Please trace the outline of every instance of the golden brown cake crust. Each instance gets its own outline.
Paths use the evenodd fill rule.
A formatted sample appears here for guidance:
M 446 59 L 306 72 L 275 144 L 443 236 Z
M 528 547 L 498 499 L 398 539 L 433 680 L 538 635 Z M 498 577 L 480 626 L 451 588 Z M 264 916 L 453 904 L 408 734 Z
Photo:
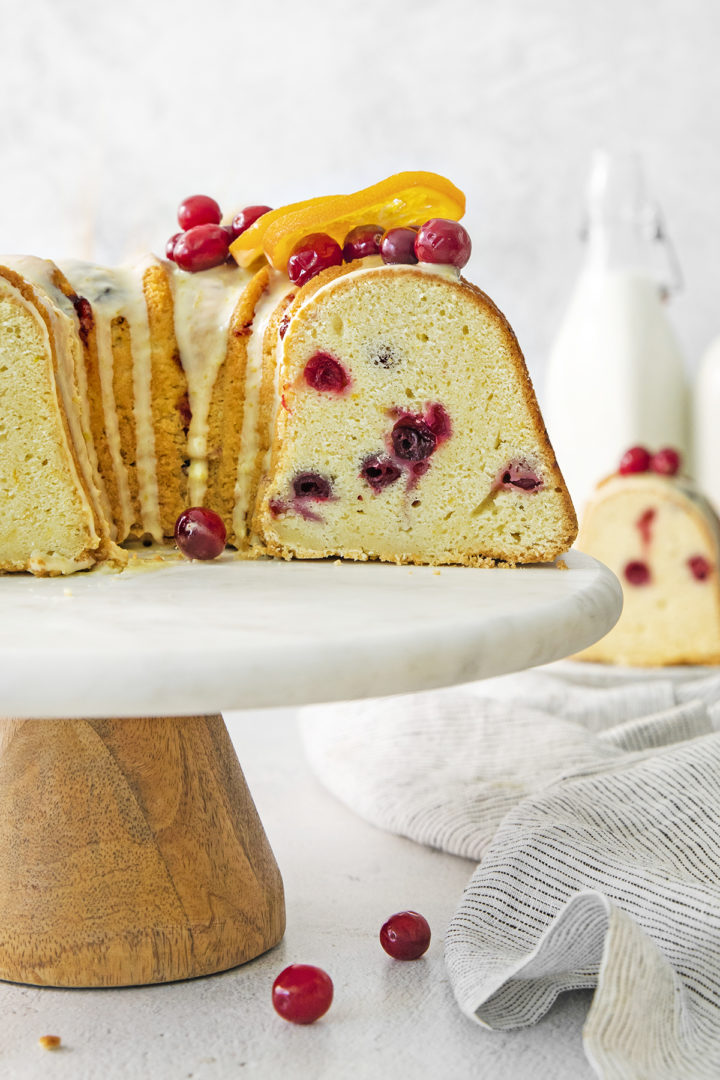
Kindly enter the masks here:
M 237 546 L 242 542 L 235 535 L 232 525 L 234 513 L 235 491 L 240 454 L 245 406 L 245 386 L 247 370 L 247 352 L 256 307 L 268 284 L 269 271 L 264 267 L 255 275 L 241 294 L 232 316 L 228 331 L 227 353 L 216 379 L 210 408 L 208 448 L 208 505 L 219 514 L 228 525 L 228 542 Z
M 82 345 L 88 391 L 88 406 L 91 429 L 91 435 L 97 455 L 99 472 L 109 505 L 109 509 L 117 538 L 120 542 L 125 538 L 122 532 L 122 514 L 117 484 L 112 459 L 107 441 L 97 351 L 96 328 L 91 306 L 85 301 L 89 322 L 87 316 L 81 323 L 77 305 L 85 299 L 79 297 L 68 280 L 58 267 L 54 267 L 52 275 L 53 284 L 75 305 L 78 334 Z
M 191 416 L 188 393 L 188 383 L 182 365 L 174 329 L 174 311 L 172 291 L 166 268 L 159 263 L 148 268 L 143 277 L 143 287 L 146 299 L 151 343 L 151 374 L 152 412 L 155 441 L 156 464 L 161 527 L 166 537 L 173 538 L 176 519 L 187 506 L 187 437 Z
M 269 321 L 263 343 L 263 369 L 258 418 L 258 447 L 251 470 L 252 476 L 246 521 L 247 535 L 239 550 L 247 557 L 260 557 L 268 552 L 258 516 L 264 485 L 264 463 L 268 454 L 272 454 L 275 433 L 273 429 L 277 352 L 276 344 L 281 325 L 291 309 L 296 294 L 292 293 L 281 301 Z

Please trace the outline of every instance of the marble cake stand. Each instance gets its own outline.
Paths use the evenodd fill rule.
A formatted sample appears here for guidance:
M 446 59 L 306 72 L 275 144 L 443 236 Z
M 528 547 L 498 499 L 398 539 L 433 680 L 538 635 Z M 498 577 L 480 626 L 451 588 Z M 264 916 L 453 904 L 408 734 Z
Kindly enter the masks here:
M 282 880 L 221 717 L 222 710 L 288 705 L 418 691 L 519 670 L 566 656 L 604 635 L 620 614 L 622 592 L 612 573 L 591 558 L 571 551 L 562 570 L 551 565 L 509 570 L 408 568 L 374 564 L 239 562 L 228 556 L 212 564 L 138 558 L 124 574 L 95 573 L 64 579 L 0 578 L 0 714 L 10 718 L 0 724 L 0 978 L 43 986 L 114 986 L 161 982 L 218 972 L 246 961 L 274 945 L 285 931 Z

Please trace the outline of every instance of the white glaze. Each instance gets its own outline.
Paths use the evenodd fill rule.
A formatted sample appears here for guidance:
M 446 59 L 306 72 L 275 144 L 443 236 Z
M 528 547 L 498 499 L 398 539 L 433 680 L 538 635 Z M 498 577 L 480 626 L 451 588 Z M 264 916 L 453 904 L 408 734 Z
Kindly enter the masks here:
M 75 260 L 62 263 L 62 269 L 77 292 L 91 303 L 95 320 L 99 367 L 108 442 L 117 479 L 126 537 L 134 518 L 126 469 L 122 460 L 117 414 L 113 390 L 113 360 L 111 329 L 113 320 L 120 316 L 126 319 L 130 333 L 133 369 L 133 401 L 136 441 L 136 467 L 143 529 L 159 542 L 162 538 L 158 499 L 155 444 L 151 400 L 151 355 L 149 321 L 143 287 L 143 274 L 156 260 L 150 256 L 137 265 L 112 268 L 106 268 Z
M 187 440 L 187 455 L 190 461 L 188 476 L 188 492 L 189 506 L 203 505 L 206 492 L 208 472 L 207 456 L 208 422 L 213 389 L 217 375 L 226 353 L 228 331 L 232 315 L 244 288 L 252 275 L 236 266 L 225 265 L 196 273 L 183 272 L 173 265 L 170 274 L 173 296 L 175 333 L 188 386 L 188 397 L 192 415 Z

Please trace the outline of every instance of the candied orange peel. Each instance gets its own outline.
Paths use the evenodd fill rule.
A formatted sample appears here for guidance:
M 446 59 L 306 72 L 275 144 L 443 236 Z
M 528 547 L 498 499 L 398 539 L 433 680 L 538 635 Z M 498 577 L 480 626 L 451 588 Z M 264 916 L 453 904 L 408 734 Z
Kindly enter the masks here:
M 380 182 L 350 195 L 325 196 L 288 205 L 263 215 L 230 245 L 230 251 L 240 266 L 247 267 L 263 254 L 274 269 L 286 270 L 289 255 L 299 240 L 312 233 L 325 232 L 342 244 L 347 233 L 357 225 L 377 224 L 384 228 L 423 224 L 428 219 L 438 217 L 459 220 L 465 212 L 465 195 L 444 176 L 430 172 L 411 171 L 395 174 Z

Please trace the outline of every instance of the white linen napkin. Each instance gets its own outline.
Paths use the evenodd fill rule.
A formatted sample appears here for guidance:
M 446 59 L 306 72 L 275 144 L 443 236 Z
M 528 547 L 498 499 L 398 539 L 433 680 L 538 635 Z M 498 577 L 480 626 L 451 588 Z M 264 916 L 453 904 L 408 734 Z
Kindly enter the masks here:
M 481 860 L 446 934 L 446 961 L 458 1004 L 469 1017 L 495 1029 L 535 1023 L 564 989 L 597 986 L 584 1031 L 585 1053 L 602 1080 L 713 1080 L 720 1076 L 720 733 L 720 674 L 717 669 L 675 669 L 649 675 L 568 662 L 458 690 L 303 709 L 300 724 L 307 755 L 317 775 L 336 796 L 372 823 L 434 847 Z

